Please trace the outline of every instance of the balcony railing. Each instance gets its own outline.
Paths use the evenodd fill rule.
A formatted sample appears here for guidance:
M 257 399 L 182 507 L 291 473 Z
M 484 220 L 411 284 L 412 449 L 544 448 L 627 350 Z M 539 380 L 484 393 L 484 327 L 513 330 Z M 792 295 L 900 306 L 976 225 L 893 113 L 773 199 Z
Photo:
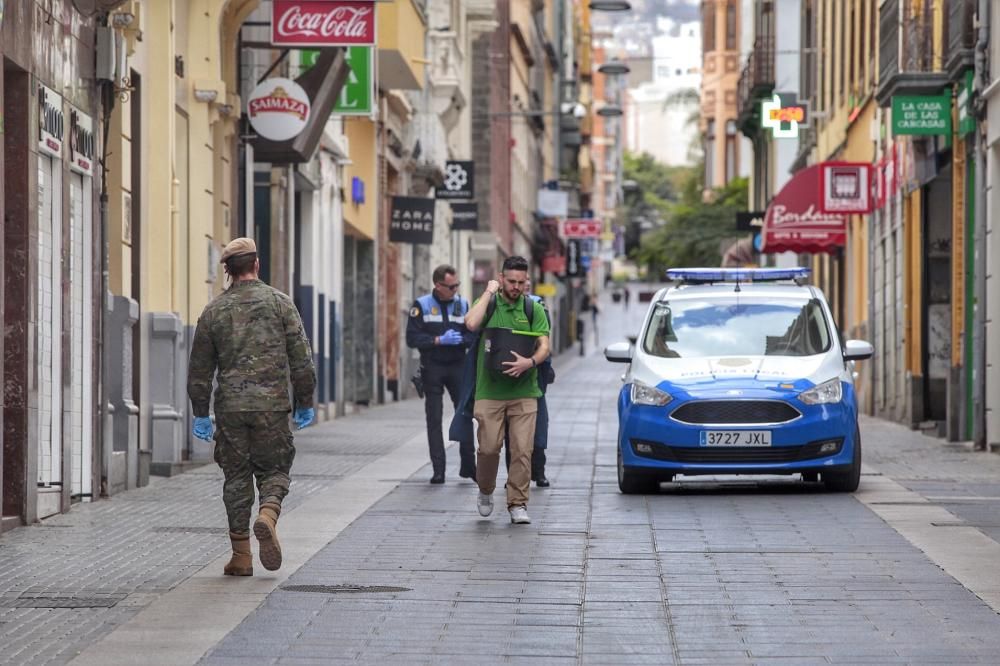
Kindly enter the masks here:
M 948 11 L 947 19 L 948 31 L 948 47 L 945 68 L 952 80 L 959 78 L 967 68 L 974 67 L 974 53 L 976 38 L 974 22 L 977 4 L 976 0 L 951 0 L 947 3 Z
M 893 96 L 901 94 L 933 94 L 939 92 L 948 81 L 944 72 L 937 69 L 933 58 L 934 24 L 932 11 L 928 8 L 913 9 L 908 3 L 903 4 L 901 13 L 900 0 L 887 0 L 879 7 L 880 36 L 879 49 L 879 82 L 876 96 L 880 105 L 887 106 Z M 957 3 L 965 0 L 952 0 Z
M 764 39 L 758 38 L 755 42 L 739 80 L 737 102 L 739 124 L 745 133 L 752 131 L 752 127 L 760 125 L 757 116 L 759 110 L 757 102 L 764 96 L 772 93 L 775 83 L 775 62 L 774 43 L 772 38 Z

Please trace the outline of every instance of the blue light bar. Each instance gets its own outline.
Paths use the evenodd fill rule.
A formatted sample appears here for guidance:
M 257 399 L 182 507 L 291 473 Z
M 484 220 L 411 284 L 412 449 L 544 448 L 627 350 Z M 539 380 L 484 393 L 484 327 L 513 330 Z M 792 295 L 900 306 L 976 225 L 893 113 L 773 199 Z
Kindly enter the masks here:
M 668 269 L 666 273 L 668 279 L 686 282 L 758 282 L 805 279 L 810 275 L 810 269 L 805 267 L 795 267 L 793 268 L 698 268 Z

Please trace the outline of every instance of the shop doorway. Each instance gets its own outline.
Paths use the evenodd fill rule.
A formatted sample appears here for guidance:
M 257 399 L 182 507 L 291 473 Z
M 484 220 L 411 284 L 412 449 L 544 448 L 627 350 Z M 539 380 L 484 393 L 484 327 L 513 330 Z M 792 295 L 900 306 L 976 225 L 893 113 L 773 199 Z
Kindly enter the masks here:
M 922 367 L 924 379 L 923 396 L 923 421 L 946 422 L 948 401 L 947 396 L 951 354 L 951 265 L 952 243 L 952 168 L 950 164 L 941 169 L 937 177 L 923 188 L 923 254 L 924 266 L 922 284 L 924 311 L 922 338 Z
M 4 354 L 3 435 L 0 453 L 0 505 L 2 509 L 1 531 L 23 523 L 26 514 L 28 485 L 27 473 L 28 443 L 34 440 L 28 435 L 27 400 L 27 331 L 28 313 L 27 250 L 29 222 L 29 197 L 12 195 L 29 191 L 29 147 L 23 137 L 29 136 L 29 111 L 33 102 L 28 74 L 5 59 L 3 65 L 3 202 L 3 292 Z

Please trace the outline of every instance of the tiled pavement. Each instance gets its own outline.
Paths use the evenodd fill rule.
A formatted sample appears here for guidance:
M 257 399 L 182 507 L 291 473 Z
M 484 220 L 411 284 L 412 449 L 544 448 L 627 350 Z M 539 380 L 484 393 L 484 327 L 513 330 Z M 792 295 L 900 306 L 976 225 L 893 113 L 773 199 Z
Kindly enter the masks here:
M 404 663 L 726 664 L 731 663 L 997 663 L 1000 646 L 1000 617 L 856 499 L 779 479 L 768 481 L 725 480 L 722 484 L 691 480 L 665 487 L 657 497 L 625 497 L 617 492 L 614 467 L 615 399 L 620 371 L 591 356 L 560 376 L 551 390 L 550 490 L 532 490 L 532 526 L 510 526 L 502 509 L 484 521 L 475 512 L 473 486 L 451 485 L 436 490 L 419 483 L 401 485 L 295 574 L 255 612 L 202 660 L 207 665 L 246 663 L 314 664 L 341 661 Z M 918 446 L 928 468 L 937 466 L 934 455 L 954 455 L 937 440 L 912 444 L 913 432 L 868 422 L 870 458 L 892 460 L 894 446 Z M 290 591 L 289 585 L 397 586 L 404 590 L 362 593 Z M 970 453 L 953 465 L 956 471 L 974 467 L 982 457 Z M 913 474 L 922 463 L 912 458 L 907 469 Z
M 1000 616 L 857 499 L 784 480 L 685 480 L 649 497 L 620 496 L 614 469 L 615 395 L 621 370 L 593 356 L 562 366 L 551 392 L 550 489 L 532 491 L 531 526 L 510 526 L 500 501 L 491 519 L 480 519 L 474 508 L 475 487 L 467 482 L 427 486 L 425 469 L 399 485 L 302 566 L 202 660 L 204 664 L 447 663 L 701 664 L 788 663 L 999 663 Z M 0 538 L 0 593 L 7 601 L 28 592 L 128 594 L 110 609 L 0 609 L 0 663 L 56 663 L 117 626 L 163 590 L 172 587 L 226 549 L 217 471 L 209 467 L 109 501 L 79 508 L 40 527 L 24 528 Z M 986 510 L 1000 493 L 1000 456 L 974 452 L 868 419 L 862 425 L 869 474 L 884 474 L 996 538 L 998 521 Z M 302 441 L 292 501 L 302 501 L 339 474 L 346 474 L 421 430 L 420 403 L 403 403 L 315 429 Z M 602 342 L 608 342 L 618 313 L 606 306 Z M 194 526 L 222 531 L 198 534 L 170 531 Z M 292 591 L 292 585 L 327 586 L 321 591 Z
M 60 515 L 33 526 L 17 529 L 0 537 L 0 664 L 65 663 L 79 650 L 129 619 L 158 595 L 171 589 L 229 550 L 227 523 L 221 498 L 222 474 L 216 465 L 208 465 L 169 479 L 155 479 L 149 487 L 117 495 L 110 499 L 75 507 L 67 514 Z M 296 435 L 295 476 L 284 510 L 292 511 L 307 498 L 405 442 L 423 427 L 423 411 L 419 403 L 409 402 L 370 409 L 361 415 L 307 429 Z

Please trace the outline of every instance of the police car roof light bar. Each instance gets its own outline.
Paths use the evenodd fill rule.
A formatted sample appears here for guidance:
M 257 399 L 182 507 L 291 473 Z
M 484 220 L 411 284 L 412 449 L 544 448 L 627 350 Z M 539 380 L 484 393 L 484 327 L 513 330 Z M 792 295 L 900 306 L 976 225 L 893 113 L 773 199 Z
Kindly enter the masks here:
M 741 282 L 761 282 L 791 280 L 795 281 L 807 279 L 810 274 L 810 269 L 806 267 L 794 267 L 792 268 L 696 268 L 670 269 L 666 271 L 667 278 L 676 281 L 688 283 Z

